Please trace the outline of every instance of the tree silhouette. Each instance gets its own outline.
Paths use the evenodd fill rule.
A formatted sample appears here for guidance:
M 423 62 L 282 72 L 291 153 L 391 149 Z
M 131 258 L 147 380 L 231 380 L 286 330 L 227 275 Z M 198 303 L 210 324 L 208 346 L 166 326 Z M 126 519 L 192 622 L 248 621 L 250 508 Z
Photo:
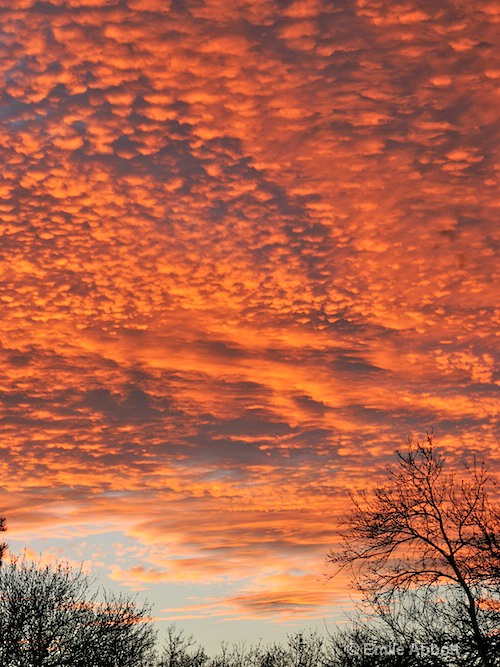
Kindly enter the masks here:
M 354 507 L 347 520 L 347 532 L 342 534 L 342 549 L 328 553 L 327 560 L 342 569 L 350 568 L 359 589 L 382 616 L 386 614 L 390 621 L 391 612 L 407 600 L 413 600 L 414 612 L 418 606 L 418 599 L 431 598 L 436 591 L 448 598 L 448 605 L 435 605 L 434 611 L 444 609 L 449 621 L 461 622 L 474 650 L 470 663 L 490 667 L 494 665 L 495 630 L 499 628 L 500 576 L 500 514 L 498 505 L 490 501 L 487 488 L 491 480 L 483 465 L 474 461 L 464 467 L 465 479 L 458 480 L 453 472 L 444 472 L 445 458 L 435 448 L 431 434 L 425 444 L 409 442 L 407 453 L 397 452 L 397 468 L 390 469 L 387 483 L 376 488 L 372 494 L 361 492 L 351 496 Z
M 7 547 L 6 543 L 0 543 L 0 567 L 1 567 L 3 559 L 3 555 Z M 2 532 L 6 531 L 6 519 L 0 517 L 0 532 Z
M 203 667 L 207 664 L 209 659 L 202 648 L 198 646 L 192 636 L 186 636 L 183 630 L 178 629 L 175 624 L 170 624 L 167 629 L 167 635 L 163 650 L 163 654 L 156 667 Z
M 0 664 L 4 667 L 106 667 L 144 667 L 151 664 L 154 658 L 154 646 L 156 634 L 147 617 L 148 610 L 144 607 L 139 607 L 128 597 L 105 594 L 103 600 L 99 601 L 88 577 L 80 570 L 75 571 L 65 565 L 45 566 L 14 560 L 0 569 Z

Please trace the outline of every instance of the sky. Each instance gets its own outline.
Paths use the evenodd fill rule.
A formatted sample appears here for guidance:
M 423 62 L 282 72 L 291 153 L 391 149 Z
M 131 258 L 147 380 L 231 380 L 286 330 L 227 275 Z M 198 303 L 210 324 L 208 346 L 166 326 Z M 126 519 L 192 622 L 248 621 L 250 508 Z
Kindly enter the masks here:
M 104 585 L 149 599 L 160 628 L 174 620 L 213 650 L 223 640 L 280 638 L 292 629 L 335 623 L 352 605 L 348 581 L 341 577 L 325 584 L 325 555 L 335 544 L 351 490 L 376 485 L 410 434 L 421 439 L 430 428 L 451 463 L 475 451 L 499 470 L 496 381 L 498 179 L 497 174 L 500 5 L 492 0 L 53 0 L 0 0 L 0 316 L 0 515 L 7 516 L 11 552 L 81 563 Z

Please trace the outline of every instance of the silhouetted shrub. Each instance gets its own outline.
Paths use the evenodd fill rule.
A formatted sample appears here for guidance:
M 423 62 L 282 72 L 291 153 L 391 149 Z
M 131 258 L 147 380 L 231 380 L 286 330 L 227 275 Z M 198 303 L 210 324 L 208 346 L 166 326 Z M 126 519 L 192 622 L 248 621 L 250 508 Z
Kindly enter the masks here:
M 15 560 L 0 569 L 0 664 L 4 667 L 144 667 L 153 664 L 156 633 L 148 617 L 148 608 L 139 606 L 129 597 L 105 594 L 103 601 L 98 601 L 89 579 L 81 570 L 75 571 L 66 565 L 45 566 Z

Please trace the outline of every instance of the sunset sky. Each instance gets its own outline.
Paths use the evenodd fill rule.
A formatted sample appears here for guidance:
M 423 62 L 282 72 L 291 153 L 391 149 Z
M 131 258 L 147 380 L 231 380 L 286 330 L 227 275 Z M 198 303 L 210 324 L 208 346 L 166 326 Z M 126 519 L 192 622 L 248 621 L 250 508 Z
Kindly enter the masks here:
M 432 429 L 452 461 L 475 449 L 499 469 L 495 378 L 498 284 L 495 238 L 498 227 L 498 142 L 500 6 L 497 0 L 95 0 L 0 0 L 0 125 L 1 313 L 0 516 L 7 516 L 11 552 L 84 564 L 102 584 L 149 599 L 161 628 L 174 619 L 213 650 L 223 640 L 279 639 L 292 629 L 333 623 L 351 604 L 346 580 L 323 581 L 325 553 L 334 545 L 341 515 L 348 507 L 348 490 L 380 482 L 397 446 Z

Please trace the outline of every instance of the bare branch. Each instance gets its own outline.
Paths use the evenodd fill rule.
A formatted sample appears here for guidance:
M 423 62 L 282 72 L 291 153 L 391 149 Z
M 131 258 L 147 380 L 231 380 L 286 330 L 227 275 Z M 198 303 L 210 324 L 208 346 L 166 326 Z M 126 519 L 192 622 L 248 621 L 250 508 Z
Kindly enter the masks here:
M 349 567 L 359 590 L 369 599 L 375 600 L 420 587 L 441 587 L 447 582 L 461 595 L 474 638 L 475 646 L 483 666 L 488 667 L 492 664 L 487 649 L 487 641 L 480 622 L 487 600 L 500 599 L 500 511 L 488 501 L 487 486 L 491 480 L 483 464 L 474 460 L 464 468 L 466 479 L 457 481 L 453 471 L 446 472 L 445 457 L 436 450 L 431 432 L 425 445 L 409 441 L 407 451 L 396 451 L 397 466 L 388 470 L 388 481 L 375 489 L 371 495 L 361 491 L 351 497 L 353 508 L 346 521 L 348 529 L 341 534 L 341 548 L 328 554 L 327 561 L 338 566 L 337 572 Z

